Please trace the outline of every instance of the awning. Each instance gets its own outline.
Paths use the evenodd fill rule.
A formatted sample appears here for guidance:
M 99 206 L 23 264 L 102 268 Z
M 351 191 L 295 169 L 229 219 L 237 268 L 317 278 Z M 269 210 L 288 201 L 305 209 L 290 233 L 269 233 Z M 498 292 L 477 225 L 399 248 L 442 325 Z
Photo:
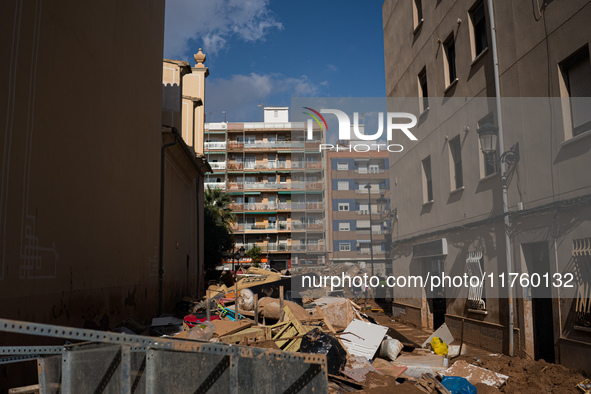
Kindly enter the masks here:
M 432 257 L 437 256 L 448 255 L 447 242 L 446 238 L 442 238 L 435 240 L 426 242 L 413 245 L 413 258 Z
M 259 212 L 253 211 L 250 211 L 246 212 L 243 213 L 247 214 L 277 214 L 276 210 L 275 212 L 271 211 Z
M 261 192 L 251 191 L 253 192 L 244 192 L 244 195 L 261 195 Z

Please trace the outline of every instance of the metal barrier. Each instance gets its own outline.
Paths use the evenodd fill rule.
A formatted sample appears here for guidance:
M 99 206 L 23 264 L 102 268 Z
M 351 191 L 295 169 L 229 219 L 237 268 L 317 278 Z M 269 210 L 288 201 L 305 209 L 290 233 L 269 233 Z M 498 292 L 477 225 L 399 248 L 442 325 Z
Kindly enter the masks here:
M 310 392 L 324 393 L 328 391 L 326 360 L 324 355 L 294 353 L 251 347 L 176 339 L 123 334 L 0 319 L 0 331 L 22 334 L 86 341 L 78 344 L 61 346 L 11 346 L 0 347 L 0 363 L 9 363 L 37 359 L 40 394 L 118 393 L 142 393 L 151 394 L 174 393 L 287 393 Z

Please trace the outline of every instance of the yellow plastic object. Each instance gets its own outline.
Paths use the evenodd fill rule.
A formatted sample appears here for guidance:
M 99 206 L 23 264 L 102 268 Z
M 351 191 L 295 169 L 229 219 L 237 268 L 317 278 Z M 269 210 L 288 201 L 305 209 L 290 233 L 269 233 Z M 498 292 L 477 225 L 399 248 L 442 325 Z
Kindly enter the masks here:
M 442 355 L 447 355 L 448 351 L 448 346 L 441 338 L 437 337 L 433 337 L 431 341 L 431 346 L 435 354 Z

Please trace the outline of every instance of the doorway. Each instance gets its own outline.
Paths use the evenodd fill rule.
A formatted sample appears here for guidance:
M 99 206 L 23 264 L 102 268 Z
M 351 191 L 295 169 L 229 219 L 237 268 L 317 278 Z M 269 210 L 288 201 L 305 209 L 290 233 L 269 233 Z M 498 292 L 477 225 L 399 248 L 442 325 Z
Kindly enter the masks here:
M 531 287 L 532 316 L 533 330 L 534 352 L 535 361 L 541 359 L 551 363 L 555 363 L 554 328 L 553 299 L 552 300 L 551 288 L 541 287 Z M 526 244 L 522 245 L 524 255 L 527 268 L 530 275 L 538 274 L 541 278 L 547 274 L 552 279 L 552 274 L 550 269 L 549 252 L 548 242 L 538 242 L 536 243 Z
M 433 329 L 435 330 L 445 323 L 446 305 L 446 297 L 444 285 L 442 284 L 438 287 L 434 287 L 431 291 L 431 286 L 426 287 L 427 295 L 427 301 L 433 315 Z M 437 276 L 441 277 L 441 274 L 444 273 L 444 256 L 435 256 L 433 257 L 425 258 L 425 278 L 428 273 L 432 276 Z

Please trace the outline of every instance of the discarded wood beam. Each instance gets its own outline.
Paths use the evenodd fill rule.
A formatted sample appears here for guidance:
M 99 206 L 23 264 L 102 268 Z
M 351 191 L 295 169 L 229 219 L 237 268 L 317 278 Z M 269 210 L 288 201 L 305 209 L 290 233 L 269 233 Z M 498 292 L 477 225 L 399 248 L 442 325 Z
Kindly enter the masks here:
M 280 321 L 283 321 L 284 317 L 283 306 L 284 302 L 284 288 L 285 287 L 281 286 L 279 288 L 279 292 L 280 310 Z
M 258 316 L 258 294 L 255 294 L 254 297 L 254 309 L 255 325 L 258 326 L 259 317 Z

